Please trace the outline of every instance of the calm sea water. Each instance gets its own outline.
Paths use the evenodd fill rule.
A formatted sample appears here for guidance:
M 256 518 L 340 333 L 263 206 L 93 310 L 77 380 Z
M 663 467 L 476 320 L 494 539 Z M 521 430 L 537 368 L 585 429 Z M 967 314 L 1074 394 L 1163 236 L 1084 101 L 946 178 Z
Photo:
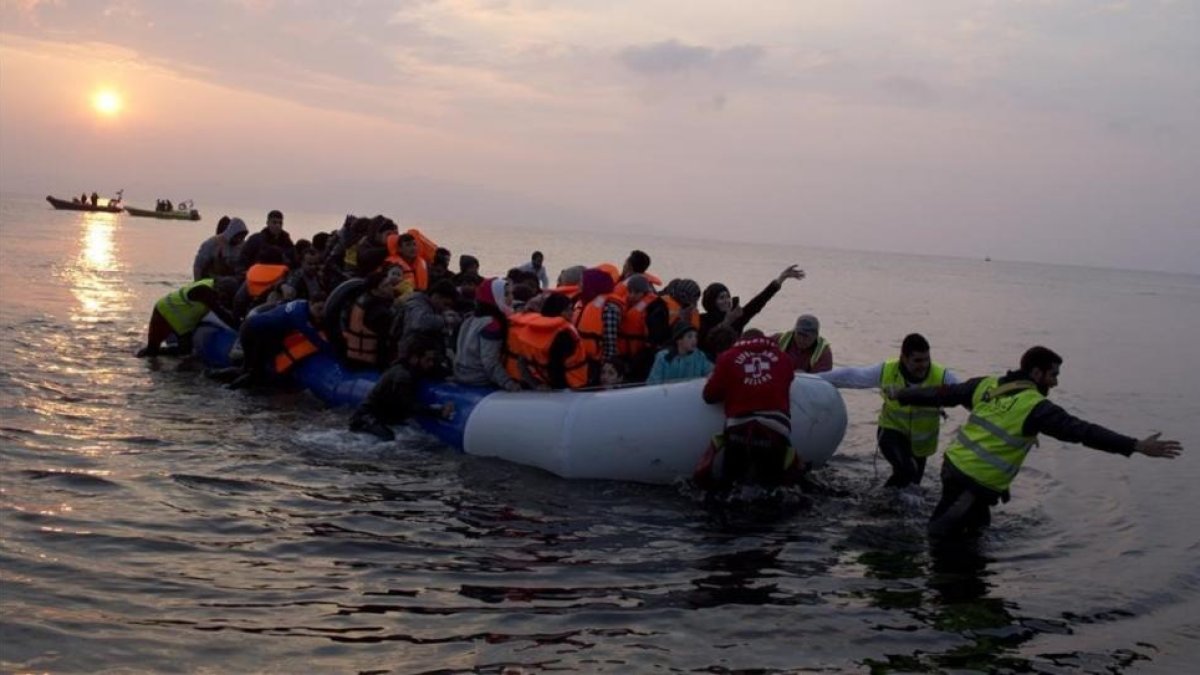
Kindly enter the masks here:
M 868 364 L 892 356 L 909 330 L 928 335 L 937 358 L 965 377 L 1009 367 L 1031 343 L 1045 343 L 1067 357 L 1056 400 L 1081 415 L 1136 436 L 1158 431 L 1184 441 L 1188 453 L 1174 462 L 1112 456 L 1043 439 L 979 551 L 953 556 L 932 555 L 923 536 L 924 518 L 938 497 L 935 459 L 922 506 L 896 504 L 877 487 L 888 472 L 873 443 L 877 395 L 845 391 L 851 417 L 849 436 L 821 478 L 851 495 L 819 498 L 803 512 L 724 521 L 711 516 L 677 488 L 562 480 L 524 467 L 460 455 L 412 432 L 386 445 L 344 432 L 346 411 L 328 411 L 304 394 L 257 396 L 225 391 L 196 373 L 132 358 L 154 299 L 189 279 L 191 258 L 223 210 L 202 204 L 205 221 L 182 223 L 53 211 L 39 198 L 5 196 L 0 208 L 0 671 L 419 672 L 544 672 L 921 671 L 1186 672 L 1200 655 L 1200 508 L 1195 338 L 1200 334 L 1200 277 L 1193 276 L 772 246 L 430 225 L 425 231 L 455 252 L 478 254 L 486 271 L 499 272 L 542 248 L 553 273 L 566 264 L 618 260 L 634 245 L 651 252 L 659 275 L 724 281 L 746 301 L 788 262 L 799 262 L 810 278 L 789 284 L 755 323 L 765 329 L 785 329 L 800 311 L 818 313 L 840 364 Z M 342 215 L 287 213 L 287 228 L 297 237 L 338 226 Z M 226 209 L 257 229 L 270 205 L 256 211 Z M 627 420 L 628 424 L 685 423 L 681 420 Z

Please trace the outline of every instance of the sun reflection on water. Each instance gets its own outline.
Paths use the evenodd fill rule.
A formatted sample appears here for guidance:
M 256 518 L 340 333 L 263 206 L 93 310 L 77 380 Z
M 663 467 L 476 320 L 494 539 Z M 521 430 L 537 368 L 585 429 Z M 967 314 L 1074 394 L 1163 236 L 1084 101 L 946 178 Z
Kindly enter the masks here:
M 100 213 L 88 213 L 83 216 L 82 223 L 81 249 L 67 276 L 78 306 L 72 316 L 73 321 L 84 323 L 106 322 L 118 319 L 129 311 L 129 292 L 121 285 L 120 273 L 122 269 L 114 239 L 118 219 L 114 214 Z

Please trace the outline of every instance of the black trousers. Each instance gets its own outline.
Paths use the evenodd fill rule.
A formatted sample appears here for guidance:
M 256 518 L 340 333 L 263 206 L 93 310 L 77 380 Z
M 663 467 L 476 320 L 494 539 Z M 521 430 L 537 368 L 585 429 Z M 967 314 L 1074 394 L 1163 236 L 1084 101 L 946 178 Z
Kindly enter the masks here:
M 910 438 L 902 433 L 893 429 L 880 427 L 877 431 L 877 442 L 882 454 L 892 468 L 893 473 L 885 484 L 888 487 L 895 487 L 900 488 L 910 485 L 918 485 L 924 476 L 927 457 L 916 457 L 912 451 Z
M 990 507 L 1007 497 L 979 485 L 955 468 L 950 461 L 944 461 L 941 472 L 942 490 L 942 497 L 932 513 L 928 526 L 928 533 L 931 538 L 941 540 L 950 540 L 967 538 L 977 536 L 991 523 Z

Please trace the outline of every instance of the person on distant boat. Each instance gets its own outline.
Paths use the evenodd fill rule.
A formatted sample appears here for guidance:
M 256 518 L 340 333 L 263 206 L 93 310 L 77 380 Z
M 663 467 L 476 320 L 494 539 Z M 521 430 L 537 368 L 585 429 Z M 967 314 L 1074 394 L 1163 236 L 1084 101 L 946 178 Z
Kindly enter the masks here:
M 927 459 L 936 452 L 942 414 L 939 410 L 909 407 L 885 396 L 878 420 L 877 440 L 879 449 L 892 468 L 892 474 L 884 486 L 899 488 L 919 484 L 923 477 Z M 839 388 L 878 388 L 882 391 L 909 387 L 928 387 L 957 384 L 959 380 L 945 366 L 931 360 L 929 343 L 924 336 L 914 333 L 906 336 L 902 342 L 900 356 L 872 366 L 864 367 L 839 367 L 817 375 Z
M 320 334 L 324 311 L 325 296 L 318 296 L 310 300 L 303 299 L 286 302 L 251 314 L 243 323 L 239 331 L 239 337 L 243 352 L 243 374 L 228 385 L 231 390 L 270 382 L 272 373 L 282 375 L 288 372 L 294 364 L 319 351 L 332 352 L 332 348 Z
M 401 357 L 386 370 L 370 392 L 362 405 L 353 413 L 349 425 L 351 431 L 371 434 L 384 441 L 394 440 L 395 435 L 389 425 L 400 424 L 415 416 L 439 417 L 446 420 L 453 419 L 454 408 L 452 403 L 431 406 L 421 403 L 418 394 L 419 381 L 435 371 L 443 355 L 439 342 L 418 336 L 414 341 L 401 345 Z
M 543 290 L 549 287 L 549 282 L 548 273 L 544 265 L 544 254 L 540 251 L 534 251 L 529 261 L 520 265 L 518 265 L 516 269 L 534 274 L 538 282 L 539 290 Z
M 474 313 L 463 321 L 459 329 L 453 365 L 453 380 L 466 385 L 496 387 L 511 391 L 519 391 L 521 387 L 505 370 L 502 356 L 503 348 L 507 338 L 508 322 L 512 301 L 511 289 L 506 279 L 491 278 L 478 285 L 476 292 Z
M 695 379 L 709 375 L 713 369 L 713 364 L 702 351 L 697 350 L 698 336 L 697 331 L 689 322 L 679 321 L 672 327 L 673 343 L 671 347 L 658 351 L 645 384 L 663 384 L 668 382 Z
M 715 359 L 717 354 L 708 343 L 708 333 L 717 326 L 726 325 L 732 328 L 736 335 L 740 336 L 746 325 L 757 315 L 782 287 L 783 282 L 789 279 L 803 280 L 806 274 L 794 264 L 787 267 L 744 307 L 739 306 L 738 298 L 732 297 L 727 287 L 720 283 L 713 283 L 704 289 L 701 303 L 705 311 L 700 318 L 699 334 L 701 347 L 711 359 Z
M 229 327 L 236 329 L 239 323 L 221 304 L 214 279 L 208 278 L 195 281 L 164 296 L 156 302 L 149 322 L 146 345 L 137 352 L 137 358 L 157 356 L 163 342 L 173 334 L 178 340 L 181 353 L 191 353 L 191 336 L 206 314 L 211 312 Z
M 98 201 L 99 197 L 97 192 L 92 192 L 90 198 L 90 202 L 92 206 L 98 206 Z
M 991 506 L 1010 499 L 1010 486 L 1041 433 L 1067 443 L 1079 443 L 1094 449 L 1129 456 L 1137 452 L 1150 457 L 1171 459 L 1183 452 L 1179 441 L 1160 439 L 1157 433 L 1138 440 L 1074 417 L 1046 397 L 1057 384 L 1063 358 L 1044 346 L 1034 346 L 1022 355 L 1018 369 L 999 376 L 977 377 L 960 384 L 924 388 L 888 389 L 889 399 L 902 406 L 937 407 L 963 406 L 972 412 L 947 447 L 941 473 L 943 492 L 928 524 L 929 535 L 936 540 L 955 539 L 977 535 L 991 523 Z
M 82 193 L 78 201 L 78 203 L 83 204 L 87 204 L 89 201 L 86 191 Z
M 804 314 L 797 318 L 793 330 L 774 335 L 772 339 L 776 340 L 782 350 L 789 355 L 797 372 L 818 373 L 831 370 L 833 362 L 832 351 L 827 340 L 819 334 L 820 328 L 819 320 L 814 315 Z
M 293 269 L 296 265 L 294 245 L 289 233 L 284 228 L 284 215 L 278 210 L 273 210 L 268 213 L 266 227 L 260 231 L 249 236 L 246 240 L 242 248 L 239 259 L 239 271 L 244 272 L 259 260 L 260 251 L 267 247 L 273 247 L 279 250 L 283 257 L 283 264 Z
M 207 239 L 200 245 L 193 262 L 193 280 L 231 276 L 236 276 L 237 260 L 236 249 L 247 237 L 247 229 L 242 219 L 223 216 L 217 227 L 217 233 Z
M 725 491 L 738 484 L 752 484 L 770 488 L 800 482 L 803 465 L 791 444 L 790 389 L 795 374 L 790 361 L 774 342 L 755 329 L 745 330 L 740 340 L 720 356 L 701 394 L 707 404 L 723 404 L 725 419 L 724 431 L 715 437 L 693 474 L 693 481 L 703 489 Z

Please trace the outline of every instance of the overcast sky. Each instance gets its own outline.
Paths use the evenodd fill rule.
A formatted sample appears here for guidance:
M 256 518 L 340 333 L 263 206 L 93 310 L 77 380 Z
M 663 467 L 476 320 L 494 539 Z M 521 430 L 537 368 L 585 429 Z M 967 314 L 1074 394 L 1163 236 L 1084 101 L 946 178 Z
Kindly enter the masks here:
M 41 194 L 124 188 L 131 201 L 186 194 L 196 201 L 394 215 L 398 220 L 625 230 L 856 248 L 1198 272 L 1200 249 L 1200 1 L 980 1 L 756 0 L 752 2 L 621 0 L 308 0 L 0 0 L 0 190 Z M 119 92 L 124 108 L 111 119 L 96 114 L 90 98 L 103 87 Z

